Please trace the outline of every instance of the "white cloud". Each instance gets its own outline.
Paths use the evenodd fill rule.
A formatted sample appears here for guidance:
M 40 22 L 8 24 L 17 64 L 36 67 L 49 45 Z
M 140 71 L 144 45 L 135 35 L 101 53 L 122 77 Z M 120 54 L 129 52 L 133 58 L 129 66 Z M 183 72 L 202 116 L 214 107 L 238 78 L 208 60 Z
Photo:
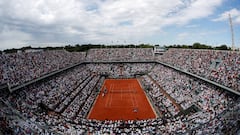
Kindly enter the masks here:
M 198 25 L 193 24 L 191 25 L 187 25 L 184 27 L 189 28 L 198 28 L 200 26 Z
M 210 0 L 212 1 L 206 0 L 191 0 L 191 3 L 189 0 L 186 7 L 185 5 L 184 8 L 180 7 L 180 9 L 178 9 L 176 14 L 167 19 L 167 24 L 177 24 L 181 25 L 189 23 L 191 20 L 196 19 L 201 19 L 213 14 L 216 7 L 221 5 L 222 1 L 223 0 Z
M 39 39 L 39 33 L 49 35 L 53 33 L 51 41 L 56 42 L 61 42 L 65 36 L 66 40 L 74 40 L 80 42 L 108 43 L 112 41 L 122 40 L 123 41 L 138 41 L 157 32 L 162 31 L 163 27 L 174 25 L 185 25 L 195 19 L 201 19 L 213 14 L 217 6 L 220 6 L 223 0 L 171 0 L 167 1 L 163 0 L 93 0 L 70 0 L 66 1 L 60 0 L 41 0 L 37 1 L 27 0 L 7 0 L 9 1 L 0 0 L 0 16 L 1 18 L 0 22 L 10 27 L 17 27 L 20 32 L 30 35 L 36 40 L 44 40 L 44 38 Z M 128 22 L 127 25 L 120 25 L 124 22 Z M 64 36 L 57 37 L 58 35 L 66 35 Z
M 237 18 L 236 16 L 235 22 L 239 24 L 240 24 L 240 16 L 238 16 Z
M 188 38 L 190 37 L 188 36 L 192 35 L 186 32 L 182 33 L 179 33 L 177 36 L 177 40 L 182 41 L 187 39 Z
M 213 19 L 213 21 L 227 21 L 229 18 L 229 14 L 230 14 L 234 23 L 236 23 L 240 24 L 240 10 L 239 10 L 235 8 L 232 9 L 228 11 L 226 11 L 220 15 L 219 16 L 218 18 Z
M 30 37 L 32 36 L 28 34 L 17 30 L 7 28 L 3 28 L 0 32 L 0 50 L 2 50 L 8 48 L 20 47 L 28 45 L 27 42 L 27 41 L 33 39 Z

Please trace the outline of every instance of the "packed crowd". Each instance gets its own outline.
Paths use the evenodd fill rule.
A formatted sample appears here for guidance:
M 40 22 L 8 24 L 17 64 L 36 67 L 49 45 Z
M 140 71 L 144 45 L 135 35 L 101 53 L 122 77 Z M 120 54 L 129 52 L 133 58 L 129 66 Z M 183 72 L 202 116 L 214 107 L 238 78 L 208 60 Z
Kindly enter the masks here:
M 99 79 L 100 78 L 96 76 L 91 78 L 90 78 L 87 83 L 84 84 L 84 83 L 78 87 L 82 90 L 81 91 L 70 104 L 64 111 L 63 114 L 63 116 L 67 116 L 65 117 L 72 119 L 72 118 L 76 118 L 76 116 L 80 116 L 84 114 L 90 110 L 90 108 L 85 108 L 84 104 L 90 102 L 90 99 L 88 98 L 92 98 L 90 96 L 92 93 L 92 91 L 94 88 Z M 95 92 L 96 94 L 98 93 L 96 92 Z M 85 109 L 87 110 L 84 110 Z
M 182 73 L 180 73 L 172 69 L 167 68 L 161 65 L 157 65 L 148 75 L 143 76 L 143 82 L 146 86 L 150 84 L 150 88 L 148 93 L 152 100 L 155 106 L 159 111 L 160 115 L 164 118 L 171 118 L 174 116 L 178 116 L 170 122 L 168 126 L 163 128 L 169 131 L 186 132 L 186 129 L 190 130 L 197 128 L 201 125 L 205 125 L 207 123 L 211 122 L 217 118 L 221 118 L 222 113 L 230 109 L 231 105 L 236 105 L 235 103 L 239 104 L 239 102 L 235 102 L 233 98 L 229 96 L 223 91 L 216 88 L 217 87 L 210 86 L 203 82 L 192 78 Z M 187 110 L 190 106 L 194 104 L 198 106 L 202 110 L 191 114 L 187 114 L 187 116 L 183 117 L 177 115 L 179 111 L 173 104 L 171 100 L 168 99 L 156 84 L 159 84 L 169 95 L 175 99 L 177 103 L 184 109 L 182 110 Z M 213 127 L 208 133 L 214 132 L 217 127 Z M 239 123 L 239 119 L 235 119 L 235 124 Z M 223 126 L 222 123 L 217 126 Z M 153 80 L 150 79 L 152 76 Z M 156 83 L 153 82 L 155 79 Z
M 139 134 L 179 134 L 183 133 L 206 134 L 222 133 L 226 129 L 233 129 L 239 126 L 239 119 L 227 119 L 226 114 L 233 108 L 235 108 L 234 112 L 237 117 L 239 113 L 240 102 L 233 97 L 226 94 L 226 92 L 219 90 L 213 86 L 209 86 L 203 82 L 190 77 L 160 65 L 151 64 L 143 66 L 140 64 L 121 64 L 121 66 L 117 64 L 108 65 L 108 64 L 89 64 L 79 66 L 64 72 L 56 76 L 44 81 L 39 84 L 34 84 L 12 94 L 1 97 L 4 102 L 0 102 L 1 107 L 0 112 L 1 124 L 6 130 L 0 132 L 8 133 L 12 132 L 17 134 L 20 133 L 50 134 L 54 133 L 65 134 Z M 135 70 L 143 68 L 146 71 L 152 71 L 146 75 L 143 76 L 142 83 L 145 86 L 149 85 L 149 88 L 146 92 L 152 100 L 154 106 L 160 114 L 158 119 L 134 120 L 124 121 L 120 120 L 114 121 L 108 120 L 102 121 L 85 119 L 93 103 L 104 80 L 97 71 L 111 72 L 115 76 L 120 73 L 118 67 L 123 67 L 126 74 L 132 74 Z M 163 92 L 159 86 L 168 94 L 185 110 L 193 104 L 199 106 L 201 110 L 197 112 L 184 115 L 178 115 L 180 111 L 169 98 Z M 45 111 L 38 105 L 42 103 L 53 111 Z M 112 69 L 117 69 L 117 72 L 112 72 Z
M 231 88 L 237 91 L 240 91 L 240 53 L 238 52 L 227 51 L 209 50 L 203 50 L 183 49 L 169 49 L 164 55 L 158 58 L 158 60 L 169 64 L 179 68 L 198 75 L 216 82 Z
M 125 64 L 87 64 L 87 65 L 92 72 L 95 72 L 99 74 L 108 74 L 110 78 L 122 78 L 120 77 L 127 78 L 132 78 L 137 74 L 146 73 L 151 70 L 154 66 L 156 64 L 150 63 L 144 63 L 146 64 L 138 63 L 133 63 L 131 64 L 127 63 Z
M 58 106 L 59 104 L 63 102 L 64 104 L 68 105 L 67 103 L 71 101 L 71 98 L 74 98 L 76 94 L 79 94 L 75 91 L 80 91 L 82 87 L 80 88 L 79 89 L 79 84 L 81 87 L 83 83 L 81 82 L 85 81 L 86 83 L 85 79 L 91 76 L 91 74 L 89 70 L 87 70 L 85 66 L 79 66 L 81 67 L 77 67 L 70 71 L 62 75 L 60 75 L 54 78 L 43 84 L 45 88 L 45 91 L 47 88 L 48 92 L 45 92 L 45 96 L 43 97 L 43 101 L 45 105 L 46 105 L 51 109 L 56 109 L 57 112 L 61 111 L 64 107 L 62 104 L 62 106 Z M 74 93 L 75 95 L 72 94 Z
M 107 49 L 92 49 L 88 51 L 87 56 L 87 61 L 146 61 L 153 60 L 153 49 L 151 48 L 109 48 Z
M 88 133 L 93 134 L 163 134 L 177 133 L 211 134 L 225 132 L 226 129 L 232 130 L 239 126 L 240 121 L 238 117 L 234 119 L 228 114 L 233 111 L 235 116 L 239 116 L 240 101 L 233 96 L 230 96 L 225 92 L 196 79 L 176 71 L 157 64 L 136 63 L 126 64 L 120 64 L 91 64 L 81 65 L 70 69 L 37 84 L 33 84 L 21 90 L 5 96 L 0 96 L 0 126 L 4 128 L 0 130 L 3 134 L 49 134 L 53 133 L 68 134 L 84 134 Z M 159 118 L 155 119 L 141 120 L 135 121 L 134 120 L 124 121 L 120 120 L 116 121 L 107 120 L 103 121 L 85 119 L 89 112 L 101 86 L 105 78 L 99 75 L 106 73 L 112 78 L 130 78 L 137 74 L 144 74 L 142 83 L 149 88 L 147 92 L 155 108 L 159 114 Z M 200 50 L 185 50 L 171 49 L 158 59 L 159 60 L 230 87 L 236 90 L 240 90 L 240 55 L 236 52 Z M 43 75 L 79 62 L 85 60 L 86 53 L 70 53 L 62 50 L 60 51 L 51 51 L 9 54 L 0 54 L 0 79 L 1 83 L 9 83 L 12 87 L 39 77 Z M 88 51 L 87 61 L 145 61 L 152 60 L 153 56 L 153 49 L 123 48 L 121 49 L 92 49 Z M 193 105 L 200 107 L 199 111 L 183 115 L 179 115 L 183 111 L 191 107 Z M 47 108 L 49 111 L 43 110 Z
M 0 100 L 0 108 L 1 106 L 0 113 L 0 134 L 35 134 L 40 133 L 45 134 L 44 129 L 43 129 L 36 124 L 31 121 L 32 120 L 25 119 L 17 114 L 15 110 L 9 107 L 8 107 L 7 103 L 4 102 L 6 101 Z
M 42 76 L 46 74 L 63 68 L 74 64 L 84 60 L 85 58 L 86 53 L 82 52 L 75 52 L 71 53 L 63 50 L 59 50 L 57 51 L 44 51 L 30 52 L 26 52 L 7 54 L 0 54 L 0 84 L 7 83 L 11 86 L 16 86 L 28 81 L 35 79 Z
M 239 134 L 240 132 L 239 128 L 240 126 L 240 103 L 239 105 L 240 100 L 237 100 L 238 104 L 235 106 L 229 107 L 229 109 L 224 111 L 227 113 L 223 113 L 218 116 L 214 118 L 210 121 L 207 123 L 200 126 L 193 131 L 200 134 L 212 134 L 216 133 L 227 134 Z
M 28 81 L 35 79 L 49 73 L 85 60 L 90 61 L 146 61 L 153 60 L 154 56 L 152 48 L 112 48 L 104 49 L 90 49 L 87 53 L 83 52 L 75 52 L 71 53 L 63 50 L 52 51 L 25 52 L 10 54 L 0 54 L 0 84 L 7 83 L 11 86 L 16 86 Z M 158 60 L 198 75 L 216 82 L 224 85 L 238 91 L 240 90 L 240 57 L 239 52 L 208 50 L 179 49 L 178 49 L 169 49 L 164 55 L 157 58 Z M 131 68 L 126 70 L 139 70 L 130 67 L 132 66 L 127 66 L 121 69 L 124 69 L 129 67 Z M 115 66 L 116 69 L 111 69 L 114 71 L 119 69 Z M 121 70 L 123 75 L 125 70 Z M 143 69 L 139 68 L 140 72 Z
M 103 83 L 104 78 L 96 74 L 92 74 L 85 65 L 79 66 L 64 72 L 54 77 L 51 77 L 50 80 L 45 81 L 39 84 L 35 84 L 30 86 L 25 89 L 18 92 L 12 93 L 11 95 L 2 97 L 0 98 L 9 103 L 14 109 L 22 115 L 34 123 L 36 122 L 44 127 L 51 125 L 54 120 L 50 118 L 51 114 L 47 113 L 45 109 L 49 110 L 51 113 L 61 115 L 61 117 L 65 117 L 67 119 L 79 118 L 81 119 L 86 116 L 98 93 L 97 91 Z M 17 121 L 22 121 L 18 124 L 26 122 L 26 120 L 22 119 L 16 118 Z M 4 121 L 8 124 L 17 124 L 19 123 L 11 123 L 15 120 Z M 44 129 L 38 132 L 50 132 Z M 29 129 L 23 128 L 23 133 Z M 1 111 L 5 111 L 5 109 L 1 107 Z M 44 108 L 39 104 L 43 104 L 45 106 Z M 15 129 L 11 128 L 11 131 L 15 131 Z M 31 122 L 28 124 L 32 126 Z M 80 97 L 83 100 L 79 100 Z M 6 117 L 3 118 L 6 119 Z
M 166 118 L 170 118 L 177 114 L 180 111 L 173 105 L 172 101 L 165 96 L 164 93 L 161 92 L 159 87 L 147 76 L 145 76 L 147 75 L 143 76 L 143 84 L 148 85 L 150 85 L 151 86 L 147 89 L 151 89 L 148 92 L 148 94 L 151 98 L 153 102 L 156 107 L 157 111 L 159 112 L 161 116 Z

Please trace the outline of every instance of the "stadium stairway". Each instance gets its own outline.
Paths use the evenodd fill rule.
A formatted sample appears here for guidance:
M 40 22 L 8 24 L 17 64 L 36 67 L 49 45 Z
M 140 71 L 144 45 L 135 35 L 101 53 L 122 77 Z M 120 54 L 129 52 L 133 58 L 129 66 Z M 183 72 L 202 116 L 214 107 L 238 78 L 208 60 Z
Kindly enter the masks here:
M 65 96 L 67 97 L 61 102 L 60 101 L 57 108 L 56 106 L 55 110 L 54 108 L 55 112 L 59 113 L 63 113 L 66 108 L 72 103 L 82 90 L 88 83 L 88 82 L 92 80 L 94 76 L 92 75 L 90 75 L 82 81 L 68 96 Z M 70 97 L 70 101 L 65 101 L 67 100 L 66 98 L 69 97 Z M 63 107 L 59 106 L 62 105 L 63 105 Z
M 93 86 L 91 90 L 91 92 L 88 96 L 86 100 L 87 101 L 89 101 L 85 103 L 81 109 L 78 109 L 80 110 L 77 112 L 78 116 L 79 117 L 86 118 L 86 117 L 92 106 L 96 98 L 99 93 L 98 89 L 97 88 L 98 83 L 100 83 L 101 77 L 99 77 L 95 84 Z M 95 98 L 90 98 L 90 97 L 94 97 Z M 90 105 L 87 103 L 90 102 Z M 82 111 L 81 115 L 80 112 L 80 111 Z M 81 110 L 84 109 L 86 110 Z M 75 119 L 77 116 L 74 118 Z
M 90 75 L 88 76 L 84 79 L 81 81 L 79 79 L 79 83 L 77 80 L 78 84 L 76 87 L 77 88 L 75 88 L 69 91 L 72 91 L 68 93 L 65 97 L 66 98 L 64 98 L 56 104 L 55 108 L 54 109 L 56 112 L 61 113 L 62 113 L 65 108 L 64 106 L 64 108 L 60 107 L 59 107 L 61 103 L 67 103 L 64 101 L 66 101 L 68 96 L 69 98 L 71 94 L 72 96 L 72 93 L 76 91 L 79 86 L 83 83 L 89 78 L 92 76 Z M 60 109 L 57 109 L 58 108 Z
M 169 95 L 156 81 L 157 80 L 154 80 L 150 75 L 146 75 L 150 78 L 150 80 L 154 82 L 154 83 L 160 90 L 173 104 L 180 112 L 184 110 L 183 109 L 177 102 L 176 104 L 176 100 Z

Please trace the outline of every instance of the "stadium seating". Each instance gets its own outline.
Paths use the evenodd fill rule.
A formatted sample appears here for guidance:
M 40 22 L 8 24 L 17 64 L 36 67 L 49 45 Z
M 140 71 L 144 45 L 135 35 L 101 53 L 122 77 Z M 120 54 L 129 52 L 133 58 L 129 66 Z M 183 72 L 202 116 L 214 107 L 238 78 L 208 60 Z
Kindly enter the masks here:
M 31 52 L 27 52 L 8 54 L 0 54 L 0 74 L 1 72 L 0 80 L 0 84 L 7 83 L 11 86 L 16 86 L 28 81 L 32 80 L 49 73 L 63 68 L 74 64 L 84 60 L 85 58 L 86 53 L 80 52 L 81 53 L 76 52 L 72 53 L 66 51 L 60 50 L 58 51 L 47 51 Z
M 209 50 L 203 50 L 183 49 L 169 49 L 164 55 L 158 58 L 158 60 L 169 64 L 182 69 L 198 75 L 216 82 L 222 84 L 235 90 L 240 91 L 240 53 L 238 52 L 227 51 Z
M 187 75 L 156 63 L 114 63 L 110 64 L 83 64 L 58 74 L 40 82 L 32 84 L 20 90 L 10 94 L 0 96 L 0 131 L 4 134 L 140 134 L 207 134 L 236 133 L 236 128 L 240 126 L 238 117 L 240 113 L 240 98 L 230 94 L 223 90 Z M 135 74 L 144 73 L 139 79 L 155 109 L 159 115 L 157 119 L 135 120 L 129 120 L 125 121 L 121 120 L 107 120 L 103 121 L 86 119 L 89 112 L 101 86 L 105 78 L 100 74 L 107 73 L 110 78 L 133 78 Z M 222 51 L 185 50 L 171 49 L 165 54 L 157 59 L 159 60 L 202 76 L 220 83 L 224 82 L 225 85 L 239 91 L 239 84 L 236 76 L 231 76 L 232 74 L 239 75 L 239 54 Z M 3 73 L 1 78 L 1 83 L 7 82 L 13 85 L 18 85 L 37 77 L 53 71 L 85 60 L 86 53 L 71 53 L 63 51 L 48 51 L 41 52 L 14 54 L 4 54 L 0 55 L 0 73 Z M 151 49 L 128 48 L 122 49 L 115 49 L 91 49 L 87 54 L 87 61 L 144 61 L 151 60 L 153 55 Z M 193 106 L 197 106 L 199 110 L 184 114 L 180 114 Z M 226 81 L 220 80 L 223 75 L 230 76 Z M 219 76 L 214 76 L 214 72 L 219 73 Z M 44 110 L 49 109 L 49 111 Z
M 208 123 L 211 119 L 216 117 L 220 115 L 223 111 L 227 110 L 229 106 L 233 103 L 233 99 L 221 91 L 214 87 L 208 85 L 200 81 L 178 72 L 172 69 L 170 69 L 160 65 L 157 65 L 152 71 L 149 75 L 156 80 L 157 83 L 161 85 L 166 92 L 177 101 L 177 103 L 181 105 L 181 107 L 185 110 L 193 104 L 195 104 L 201 108 L 201 111 L 197 112 L 192 115 L 187 115 L 189 116 L 185 118 L 187 122 L 185 124 L 182 118 L 178 119 L 182 124 L 178 124 L 175 120 L 171 121 L 174 126 L 170 127 L 170 132 L 174 127 L 174 130 L 180 129 L 183 124 L 186 126 L 190 125 L 193 127 L 184 127 L 188 129 L 193 129 L 197 127 L 202 124 Z M 164 117 L 167 117 L 176 115 L 176 109 L 171 101 L 165 102 L 166 97 L 159 89 L 151 80 L 148 76 L 144 76 L 144 84 L 146 85 L 150 84 L 151 88 L 149 94 L 153 99 L 155 105 L 160 111 Z M 169 128 L 168 126 L 164 129 Z
M 120 77 L 126 78 L 130 78 L 134 77 L 134 75 L 148 72 L 149 70 L 153 68 L 155 64 L 151 63 L 141 64 L 143 63 L 136 63 L 132 64 L 89 64 L 87 65 L 92 72 L 99 73 L 107 73 L 110 78 L 122 78 Z
M 102 49 L 90 49 L 87 54 L 87 61 L 146 61 L 153 60 L 153 49 L 151 48 L 117 48 L 119 49 L 114 48 L 110 48 L 106 49 L 104 48 Z

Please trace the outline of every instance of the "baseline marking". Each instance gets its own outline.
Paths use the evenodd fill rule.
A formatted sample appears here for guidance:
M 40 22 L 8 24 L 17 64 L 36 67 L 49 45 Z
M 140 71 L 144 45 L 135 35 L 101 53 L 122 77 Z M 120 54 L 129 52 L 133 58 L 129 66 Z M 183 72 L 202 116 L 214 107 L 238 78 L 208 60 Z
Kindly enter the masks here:
M 108 108 L 109 104 L 110 97 L 106 95 L 107 99 L 105 105 L 106 108 L 107 106 Z M 113 84 L 111 84 L 110 87 L 109 91 L 110 91 Z
M 130 96 L 133 108 L 134 106 L 135 108 L 135 105 L 133 99 L 133 94 L 131 92 Z M 128 84 L 128 89 L 132 89 L 131 88 Z
M 112 102 L 112 98 L 113 94 L 110 94 L 110 95 L 109 107 L 111 107 Z M 115 85 L 112 85 L 111 89 L 110 87 L 111 91 L 113 86 L 114 89 Z
M 134 102 L 136 107 L 138 107 L 138 103 L 136 97 L 137 90 L 136 90 L 134 86 L 135 86 L 136 85 L 132 86 L 134 85 L 131 85 L 132 89 L 135 89 L 135 94 L 133 94 L 133 100 Z

